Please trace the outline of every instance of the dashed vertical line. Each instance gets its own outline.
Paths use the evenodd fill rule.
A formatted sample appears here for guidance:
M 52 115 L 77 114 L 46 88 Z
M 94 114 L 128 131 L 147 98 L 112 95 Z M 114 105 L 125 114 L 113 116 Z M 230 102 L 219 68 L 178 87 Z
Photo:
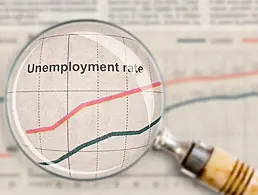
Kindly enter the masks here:
M 129 99 L 128 95 L 125 99 L 126 103 L 126 104 L 125 108 L 126 106 L 125 114 L 126 112 L 125 123 L 125 128 L 126 132 L 128 130 L 129 112 Z M 128 136 L 125 136 L 124 149 L 123 159 L 122 161 L 121 170 L 124 166 L 125 160 L 126 157 L 127 145 Z M 126 45 L 125 40 L 126 39 L 122 38 L 124 46 L 125 62 L 126 64 L 127 62 L 127 56 Z M 129 89 L 128 72 L 127 70 L 126 72 L 126 80 L 125 85 L 127 91 Z
M 149 70 L 149 74 L 151 82 L 150 83 L 154 82 L 153 81 L 153 77 L 152 73 L 150 60 L 148 56 L 147 57 L 148 64 Z M 152 126 L 149 130 L 148 138 L 147 143 L 148 146 L 150 142 L 150 139 L 152 131 Z
M 96 132 L 98 138 L 99 136 L 99 116 L 100 118 L 99 113 L 99 104 L 97 104 L 96 113 Z M 99 143 L 97 143 L 96 148 L 97 146 L 96 162 L 96 166 L 95 171 L 96 169 L 95 177 L 96 179 L 98 175 L 99 161 Z M 100 88 L 100 76 L 98 71 L 97 73 L 97 81 L 96 85 L 97 89 L 97 99 L 101 98 L 100 97 L 100 90 L 99 92 Z M 96 39 L 96 50 L 97 54 L 96 59 L 97 57 L 97 63 L 99 63 L 99 38 L 97 34 Z
M 38 87 L 37 102 L 38 100 L 37 104 L 38 102 L 37 106 L 38 114 L 37 112 L 38 116 L 38 126 L 40 129 L 41 125 L 41 118 L 40 113 L 41 113 L 40 109 L 41 99 L 40 100 L 41 96 L 40 98 L 41 93 L 40 95 L 41 83 L 41 75 L 39 71 L 38 76 Z M 44 43 L 44 39 L 42 39 L 42 42 L 40 50 L 40 55 L 39 64 L 43 63 L 42 62 L 43 49 Z M 39 137 L 40 151 L 43 156 L 42 143 L 42 135 L 43 134 L 39 133 Z
M 69 71 L 67 71 L 66 82 L 66 100 L 67 102 L 66 101 L 67 108 L 66 110 L 68 115 L 69 111 Z M 66 124 L 67 136 L 67 147 L 69 153 L 70 151 L 70 144 L 69 127 L 69 121 L 68 119 Z M 70 53 L 70 35 L 68 35 L 67 46 L 67 64 L 69 63 Z M 72 177 L 71 174 L 71 165 L 70 158 L 69 156 L 68 160 L 69 176 Z

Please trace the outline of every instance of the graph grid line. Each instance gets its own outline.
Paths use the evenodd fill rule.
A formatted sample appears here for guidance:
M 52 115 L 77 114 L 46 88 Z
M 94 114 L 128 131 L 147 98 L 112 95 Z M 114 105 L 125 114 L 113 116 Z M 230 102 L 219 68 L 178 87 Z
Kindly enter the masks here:
M 66 91 L 67 89 L 66 94 L 66 114 L 70 113 L 69 112 L 69 71 L 67 71 L 66 78 Z M 70 152 L 70 133 L 69 124 L 69 120 L 67 120 L 66 123 L 66 137 L 67 147 L 67 151 Z M 70 58 L 70 46 L 71 42 L 70 35 L 68 35 L 67 38 L 67 63 L 69 62 Z M 68 158 L 68 162 L 67 160 L 69 173 L 70 178 L 72 177 L 71 172 L 71 162 L 69 156 Z

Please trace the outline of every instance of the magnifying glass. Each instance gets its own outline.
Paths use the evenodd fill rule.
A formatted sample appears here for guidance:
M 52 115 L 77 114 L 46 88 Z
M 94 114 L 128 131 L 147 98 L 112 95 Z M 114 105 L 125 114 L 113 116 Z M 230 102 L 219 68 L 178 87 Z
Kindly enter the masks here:
M 6 89 L 5 100 L 6 115 L 12 133 L 17 143 L 25 155 L 33 162 L 43 169 L 57 176 L 77 180 L 91 180 L 105 178 L 121 172 L 135 163 L 152 147 L 158 150 L 163 150 L 175 156 L 181 165 L 183 172 L 202 181 L 215 190 L 225 194 L 247 195 L 258 194 L 258 177 L 254 169 L 219 149 L 204 144 L 200 142 L 180 142 L 167 130 L 160 130 L 164 107 L 164 83 L 155 60 L 149 51 L 135 36 L 118 26 L 105 22 L 93 20 L 76 20 L 56 25 L 44 31 L 38 35 L 20 52 L 11 69 Z

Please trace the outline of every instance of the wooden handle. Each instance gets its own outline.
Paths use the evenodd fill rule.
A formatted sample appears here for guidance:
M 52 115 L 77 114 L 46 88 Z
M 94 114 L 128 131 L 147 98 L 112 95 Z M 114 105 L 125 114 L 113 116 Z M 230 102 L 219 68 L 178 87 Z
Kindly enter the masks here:
M 240 161 L 234 157 L 227 153 L 221 150 L 216 148 L 213 152 L 208 162 L 199 177 L 201 181 L 223 194 L 232 195 L 258 195 L 258 173 L 255 169 Z

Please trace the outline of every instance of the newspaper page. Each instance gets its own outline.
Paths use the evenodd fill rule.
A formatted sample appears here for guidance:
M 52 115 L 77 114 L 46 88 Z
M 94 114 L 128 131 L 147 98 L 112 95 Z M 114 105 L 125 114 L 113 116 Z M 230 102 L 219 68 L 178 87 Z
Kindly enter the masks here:
M 162 153 L 151 151 L 132 167 L 124 172 L 113 177 L 97 181 L 85 182 L 70 181 L 52 176 L 35 166 L 29 162 L 23 163 L 27 160 L 20 152 L 12 138 L 5 118 L 4 101 L 5 86 L 9 71 L 15 57 L 28 41 L 35 35 L 44 29 L 60 22 L 78 19 L 95 19 L 107 21 L 121 26 L 136 35 L 151 51 L 158 63 L 165 81 L 185 79 L 189 82 L 166 85 L 166 103 L 165 124 L 175 136 L 182 140 L 201 140 L 208 144 L 218 146 L 237 156 L 254 167 L 258 167 L 258 158 L 256 150 L 257 125 L 257 98 L 258 82 L 255 77 L 258 69 L 258 0 L 252 0 L 0 0 L 0 60 L 1 64 L 0 73 L 1 120 L 0 153 L 0 194 L 6 195 L 17 194 L 75 194 L 151 194 L 175 194 L 188 195 L 213 194 L 213 192 L 197 182 L 183 176 L 180 172 L 180 168 L 172 156 Z M 208 78 L 199 82 L 198 77 Z

